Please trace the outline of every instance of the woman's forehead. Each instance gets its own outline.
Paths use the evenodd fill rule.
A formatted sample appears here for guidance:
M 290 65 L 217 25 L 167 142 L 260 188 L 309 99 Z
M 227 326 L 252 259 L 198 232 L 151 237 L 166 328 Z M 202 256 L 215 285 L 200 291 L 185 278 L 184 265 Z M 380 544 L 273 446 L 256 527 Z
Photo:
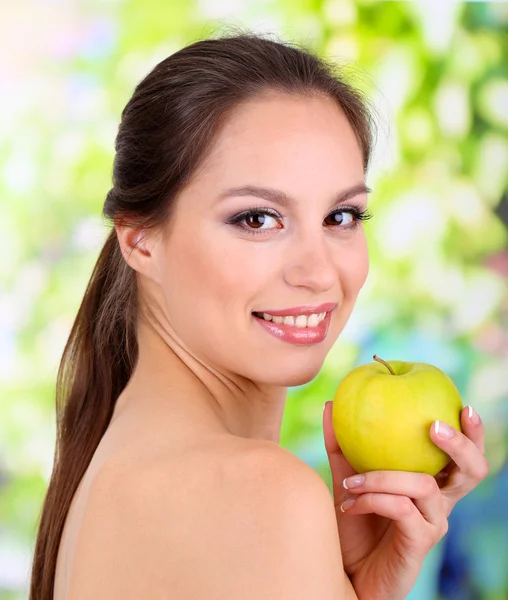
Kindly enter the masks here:
M 252 179 L 261 174 L 268 177 L 285 172 L 294 174 L 295 170 L 313 171 L 336 167 L 363 171 L 362 153 L 355 134 L 344 113 L 331 99 L 313 98 L 283 97 L 245 102 L 233 112 L 218 135 L 200 169 L 200 174 L 210 180 L 216 174 L 221 180 L 221 189 L 226 178 L 232 186 L 246 184 L 245 177 Z

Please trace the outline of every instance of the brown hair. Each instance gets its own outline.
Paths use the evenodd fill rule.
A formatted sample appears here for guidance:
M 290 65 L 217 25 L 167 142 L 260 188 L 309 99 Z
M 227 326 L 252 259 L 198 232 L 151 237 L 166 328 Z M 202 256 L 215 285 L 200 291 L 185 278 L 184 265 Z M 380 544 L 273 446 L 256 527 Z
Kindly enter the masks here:
M 241 102 L 266 92 L 332 97 L 346 115 L 356 135 L 363 154 L 364 168 L 368 166 L 372 142 L 371 117 L 361 94 L 349 85 L 332 64 L 294 43 L 275 41 L 255 33 L 237 32 L 192 43 L 163 60 L 138 84 L 123 111 L 116 139 L 112 189 L 107 194 L 103 211 L 106 218 L 142 228 L 157 228 L 168 218 L 176 197 L 202 163 L 211 144 L 228 115 Z M 52 600 L 58 549 L 66 517 L 74 494 L 110 421 L 118 397 L 129 380 L 137 359 L 136 315 L 137 311 L 137 289 L 135 273 L 124 261 L 113 226 L 95 265 L 61 360 L 56 389 L 57 435 L 53 470 L 41 514 L 31 574 L 30 600 Z

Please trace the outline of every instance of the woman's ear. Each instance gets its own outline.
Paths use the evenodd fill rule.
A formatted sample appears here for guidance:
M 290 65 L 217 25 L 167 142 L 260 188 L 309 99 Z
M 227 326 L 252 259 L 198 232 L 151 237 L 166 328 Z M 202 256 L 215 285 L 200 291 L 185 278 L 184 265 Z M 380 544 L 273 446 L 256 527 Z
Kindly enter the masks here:
M 140 228 L 135 228 L 115 223 L 115 227 L 121 251 L 124 258 L 128 265 L 139 273 L 144 275 L 153 280 L 158 282 L 157 271 L 157 267 L 155 263 L 155 257 L 152 251 L 154 241 L 151 235 L 149 236 L 147 231 Z

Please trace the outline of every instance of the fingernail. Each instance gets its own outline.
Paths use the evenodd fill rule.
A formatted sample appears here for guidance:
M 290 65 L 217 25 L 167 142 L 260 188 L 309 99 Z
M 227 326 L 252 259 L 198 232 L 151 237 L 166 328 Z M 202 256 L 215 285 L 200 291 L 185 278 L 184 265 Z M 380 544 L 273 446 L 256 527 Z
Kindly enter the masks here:
M 453 428 L 446 424 L 438 420 L 436 420 L 434 425 L 435 433 L 441 437 L 441 438 L 448 439 L 452 438 L 454 434 Z
M 355 498 L 351 498 L 345 501 L 340 505 L 340 509 L 343 513 L 350 509 L 354 504 L 356 499 Z
M 343 481 L 343 487 L 347 490 L 353 488 L 358 487 L 363 484 L 365 480 L 365 476 L 360 474 L 361 475 L 357 475 L 347 478 L 346 477 Z
M 480 423 L 480 418 L 477 412 L 473 409 L 471 405 L 468 405 L 468 417 L 470 420 L 472 424 L 477 425 Z

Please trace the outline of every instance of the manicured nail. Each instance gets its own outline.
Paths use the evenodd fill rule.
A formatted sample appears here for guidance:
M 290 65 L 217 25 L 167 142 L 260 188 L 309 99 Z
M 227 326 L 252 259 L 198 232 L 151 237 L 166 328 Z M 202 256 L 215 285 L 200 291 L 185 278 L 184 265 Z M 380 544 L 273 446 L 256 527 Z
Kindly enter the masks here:
M 356 499 L 355 498 L 351 498 L 345 501 L 340 505 L 340 509 L 343 513 L 350 509 L 354 504 Z
M 452 428 L 448 425 L 438 420 L 436 420 L 434 425 L 435 433 L 441 437 L 442 438 L 446 439 L 450 439 L 454 434 L 453 428 Z
M 346 477 L 343 481 L 343 487 L 347 490 L 353 488 L 358 487 L 363 484 L 365 480 L 365 476 L 360 474 L 361 475 L 357 475 L 347 478 Z
M 472 423 L 472 424 L 477 425 L 480 423 L 480 418 L 477 412 L 473 409 L 471 405 L 468 405 L 468 417 Z

